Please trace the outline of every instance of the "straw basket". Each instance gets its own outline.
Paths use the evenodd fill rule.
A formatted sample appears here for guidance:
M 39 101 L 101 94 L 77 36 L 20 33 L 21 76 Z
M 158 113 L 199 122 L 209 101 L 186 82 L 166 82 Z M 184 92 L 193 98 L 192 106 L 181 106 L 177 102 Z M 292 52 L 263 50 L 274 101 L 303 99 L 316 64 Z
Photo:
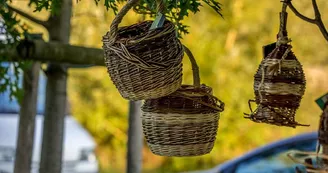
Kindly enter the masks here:
M 256 122 L 260 122 L 282 126 L 297 127 L 295 126 L 303 124 L 298 124 L 295 120 L 295 115 L 305 91 L 305 85 L 306 83 L 302 66 L 291 51 L 291 45 L 283 44 L 276 47 L 262 62 L 255 76 L 254 83 L 255 102 L 258 104 L 258 108 L 248 118 Z
M 317 132 L 319 132 L 318 136 L 319 142 L 320 144 L 326 146 L 328 150 L 328 102 L 327 102 L 324 110 L 320 118 L 319 131 Z
M 180 42 L 176 36 L 175 28 L 174 24 L 168 21 L 165 21 L 164 26 L 153 30 L 149 30 L 153 21 L 147 21 L 125 27 L 118 28 L 119 23 L 121 22 L 124 16 L 139 0 L 130 0 L 121 10 L 112 22 L 110 30 L 103 38 L 103 48 L 105 52 L 105 63 L 107 67 L 109 75 L 111 79 L 123 97 L 129 100 L 139 100 L 156 98 L 167 95 L 175 91 L 181 86 L 182 78 L 182 66 L 183 48 Z
M 213 148 L 216 137 L 218 127 L 219 113 L 223 111 L 225 104 L 212 95 L 212 89 L 209 87 L 204 85 L 200 85 L 200 82 L 197 65 L 189 49 L 185 47 L 185 50 L 191 60 L 193 68 L 194 85 L 183 85 L 175 92 L 167 96 L 155 99 L 146 100 L 142 107 L 142 119 L 143 131 L 149 147 L 154 154 L 164 156 L 174 156 L 178 157 L 203 155 L 209 153 Z
M 306 82 L 302 66 L 294 54 L 291 50 L 292 47 L 289 43 L 290 41 L 287 36 L 287 31 L 282 28 L 283 32 L 279 35 L 277 45 L 271 53 L 263 59 L 254 77 L 254 85 L 255 101 L 258 105 L 258 108 L 253 112 L 251 108 L 252 113 L 246 117 L 256 122 L 262 123 L 266 123 L 281 126 L 295 127 L 302 124 L 296 123 L 295 118 L 296 110 L 299 108 L 302 97 L 304 95 Z M 281 14 L 281 18 L 287 18 L 287 14 Z

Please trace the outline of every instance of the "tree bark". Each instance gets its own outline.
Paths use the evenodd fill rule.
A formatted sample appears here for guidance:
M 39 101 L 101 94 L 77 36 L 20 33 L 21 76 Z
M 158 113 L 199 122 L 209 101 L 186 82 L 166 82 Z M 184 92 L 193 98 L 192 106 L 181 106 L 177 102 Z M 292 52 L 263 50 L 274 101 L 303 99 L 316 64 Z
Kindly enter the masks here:
M 46 90 L 45 114 L 44 118 L 42 147 L 40 169 L 40 173 L 61 173 L 62 160 L 63 146 L 64 128 L 64 124 L 66 104 L 66 80 L 67 78 L 66 73 L 66 69 L 59 69 L 62 67 L 59 65 L 54 65 L 52 64 L 48 66 L 47 73 L 48 78 Z
M 68 44 L 64 44 L 57 41 L 45 42 L 41 40 L 34 40 L 30 41 L 22 41 L 16 49 L 4 49 L 0 50 L 0 56 L 8 57 L 14 61 L 25 59 L 23 57 L 29 60 L 35 60 L 43 62 L 66 63 L 83 65 L 83 64 L 104 66 L 104 54 L 102 49 L 81 47 L 79 46 L 73 46 Z M 30 49 L 28 57 L 24 54 L 28 49 Z
M 133 102 L 135 101 L 130 101 L 129 104 L 129 118 L 128 139 L 127 160 L 127 173 L 141 173 L 142 167 L 142 158 L 143 138 L 141 116 L 141 108 L 140 110 L 141 105 L 141 101 Z
M 24 71 L 23 84 L 24 93 L 23 98 L 20 109 L 18 137 L 17 141 L 16 150 L 14 173 L 30 173 L 32 161 L 33 148 L 34 140 L 35 118 L 37 111 L 37 104 L 38 86 L 40 66 L 40 63 L 36 62 L 31 65 L 31 67 Z
M 45 114 L 43 132 L 42 150 L 41 157 L 40 169 L 40 173 L 61 173 L 62 167 L 63 144 L 64 136 L 64 129 L 67 98 L 67 68 L 61 64 L 50 63 L 46 72 L 47 76 L 46 99 Z M 57 16 L 51 16 L 48 21 L 49 25 L 48 29 L 50 38 L 50 41 L 57 41 L 64 44 L 68 44 L 70 36 L 70 22 L 72 10 L 72 0 L 61 0 L 61 10 Z

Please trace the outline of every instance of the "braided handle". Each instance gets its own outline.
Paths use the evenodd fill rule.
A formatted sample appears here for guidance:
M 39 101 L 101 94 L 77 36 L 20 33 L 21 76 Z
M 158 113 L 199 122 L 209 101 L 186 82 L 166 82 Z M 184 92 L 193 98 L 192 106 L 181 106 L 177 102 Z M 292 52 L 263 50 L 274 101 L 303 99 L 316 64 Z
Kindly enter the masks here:
M 191 62 L 193 74 L 193 78 L 194 86 L 196 86 L 198 89 L 200 86 L 200 81 L 199 68 L 195 59 L 192 53 L 189 48 L 184 45 L 183 46 L 184 50 L 189 58 L 190 62 Z
M 110 29 L 110 39 L 108 40 L 112 40 L 112 43 L 114 43 L 118 34 L 118 26 L 121 22 L 123 18 L 132 7 L 140 1 L 138 0 L 129 0 L 127 3 L 119 12 L 115 17 L 111 24 Z
M 118 32 L 118 27 L 121 22 L 122 22 L 123 18 L 131 8 L 132 8 L 140 1 L 138 0 L 129 0 L 127 3 L 120 11 L 115 17 L 111 24 L 110 29 L 110 33 L 109 33 L 111 42 L 114 43 L 116 39 Z M 164 1 L 162 0 L 156 0 L 157 4 L 157 11 L 163 13 L 164 13 L 165 7 Z

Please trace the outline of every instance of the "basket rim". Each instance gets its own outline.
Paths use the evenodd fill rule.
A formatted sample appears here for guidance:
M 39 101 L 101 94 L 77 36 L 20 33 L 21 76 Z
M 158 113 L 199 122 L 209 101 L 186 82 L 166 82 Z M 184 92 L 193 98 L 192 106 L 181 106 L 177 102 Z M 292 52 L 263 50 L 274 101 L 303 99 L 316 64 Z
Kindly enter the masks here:
M 144 41 L 146 41 L 161 37 L 163 37 L 170 33 L 175 32 L 175 28 L 174 24 L 170 21 L 169 20 L 165 20 L 163 27 L 150 30 L 146 29 L 144 29 L 145 27 L 150 28 L 151 25 L 153 21 L 151 20 L 147 20 L 141 22 L 130 25 L 119 27 L 118 30 L 116 38 L 114 43 L 111 43 L 108 41 L 110 37 L 110 31 L 107 32 L 105 36 L 103 36 L 103 40 L 104 44 L 113 44 L 113 45 L 122 43 L 127 46 L 136 44 L 141 43 Z M 124 30 L 128 30 L 126 29 L 132 30 L 139 31 L 139 34 L 134 35 L 130 37 L 122 37 Z

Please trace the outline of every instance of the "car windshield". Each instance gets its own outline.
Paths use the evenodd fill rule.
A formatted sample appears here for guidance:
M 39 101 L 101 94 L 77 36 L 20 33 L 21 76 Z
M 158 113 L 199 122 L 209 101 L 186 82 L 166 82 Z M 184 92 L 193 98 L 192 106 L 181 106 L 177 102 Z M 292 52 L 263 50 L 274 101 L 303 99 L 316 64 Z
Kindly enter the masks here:
M 11 114 L 12 113 L 16 114 L 19 113 L 20 107 L 19 103 L 18 102 L 14 97 L 10 97 L 10 91 L 8 87 L 5 92 L 1 93 L 0 94 L 0 114 L 3 113 L 7 113 Z M 38 89 L 37 114 L 43 114 L 44 112 L 45 96 L 46 80 L 46 76 L 42 73 L 44 72 L 40 72 L 39 84 Z M 1 63 L 0 66 L 5 67 L 9 67 L 9 69 L 6 75 L 6 76 L 10 78 L 10 80 L 15 80 L 14 71 L 13 65 L 10 63 Z M 23 86 L 22 85 L 22 76 L 23 78 L 22 72 L 19 76 L 19 87 Z M 0 83 L 4 83 L 4 79 L 0 79 Z

